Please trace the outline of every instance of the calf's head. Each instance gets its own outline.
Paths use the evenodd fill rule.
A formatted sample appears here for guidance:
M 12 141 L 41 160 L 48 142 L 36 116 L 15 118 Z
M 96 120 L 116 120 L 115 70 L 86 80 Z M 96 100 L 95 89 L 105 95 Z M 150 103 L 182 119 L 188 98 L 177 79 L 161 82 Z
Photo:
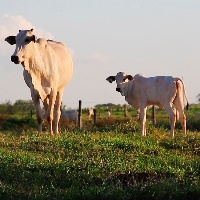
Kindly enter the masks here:
M 106 80 L 111 83 L 114 81 L 116 81 L 117 87 L 116 86 L 116 91 L 121 93 L 122 96 L 125 96 L 125 92 L 124 88 L 126 84 L 124 84 L 128 82 L 128 81 L 133 79 L 133 78 L 131 75 L 127 75 L 123 72 L 118 72 L 116 76 L 109 76 Z
M 10 45 L 16 44 L 16 48 L 12 56 L 11 57 L 11 61 L 17 64 L 23 63 L 26 59 L 29 59 L 32 53 L 32 46 L 33 42 L 35 43 L 36 38 L 34 34 L 33 33 L 33 29 L 29 30 L 20 30 L 18 34 L 15 36 L 9 36 L 4 40 L 7 41 Z

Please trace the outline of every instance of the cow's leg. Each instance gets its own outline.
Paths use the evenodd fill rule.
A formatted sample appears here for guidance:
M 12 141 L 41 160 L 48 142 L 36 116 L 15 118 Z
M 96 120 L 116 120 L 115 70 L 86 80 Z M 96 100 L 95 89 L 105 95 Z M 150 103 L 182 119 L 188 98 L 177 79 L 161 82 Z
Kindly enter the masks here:
M 24 79 L 27 85 L 30 89 L 32 99 L 36 112 L 36 116 L 38 124 L 38 132 L 41 133 L 42 131 L 42 122 L 43 124 L 42 111 L 40 105 L 40 99 L 38 93 L 34 88 L 33 84 L 32 83 L 32 79 L 30 74 L 24 69 L 23 73 Z
M 47 97 L 44 101 L 43 103 L 45 111 L 45 117 L 49 106 L 49 97 Z M 52 128 L 52 123 L 51 125 L 48 121 L 48 132 L 51 132 Z
M 56 99 L 56 93 L 52 88 L 52 90 L 49 96 L 49 104 L 45 113 L 44 119 L 45 117 L 48 123 L 49 133 L 52 134 L 53 134 L 52 124 L 53 122 L 54 107 Z
M 140 108 L 139 118 L 140 120 L 141 126 L 141 130 L 142 136 L 146 136 L 146 126 L 145 128 L 146 120 L 146 109 L 147 109 L 145 106 L 144 108 Z
M 164 106 L 164 108 L 166 111 L 169 117 L 170 121 L 170 128 L 171 126 L 170 135 L 173 139 L 174 136 L 174 132 L 176 120 L 176 115 L 173 110 L 170 104 L 168 104 Z
M 183 103 L 180 98 L 177 97 L 174 102 L 174 104 L 176 108 L 178 111 L 179 115 L 179 119 L 181 123 L 182 128 L 185 136 L 186 136 L 186 117 L 184 113 L 184 107 Z
M 53 131 L 56 135 L 59 131 L 58 128 L 61 112 L 61 108 L 63 93 L 63 91 L 59 91 L 57 94 L 54 108 L 54 112 L 53 127 Z
M 42 116 L 42 111 L 40 105 L 40 101 L 39 97 L 34 91 L 34 89 L 31 90 L 31 95 L 33 102 L 36 112 L 36 116 L 38 124 L 38 132 L 41 133 L 42 131 L 42 125 L 43 121 Z

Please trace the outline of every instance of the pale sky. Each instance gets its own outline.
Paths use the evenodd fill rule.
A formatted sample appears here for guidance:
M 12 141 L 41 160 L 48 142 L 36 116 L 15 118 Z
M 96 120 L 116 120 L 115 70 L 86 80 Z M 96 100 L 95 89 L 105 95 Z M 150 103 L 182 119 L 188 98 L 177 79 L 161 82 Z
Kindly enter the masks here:
M 22 72 L 23 70 L 21 65 L 16 65 L 10 61 L 10 56 L 14 53 L 15 45 L 11 46 L 3 40 L 10 35 L 16 35 L 19 30 L 34 28 L 36 36 L 63 42 L 70 50 L 74 64 L 74 72 L 70 84 L 66 87 L 63 100 L 63 104 L 67 107 L 78 108 L 78 101 L 82 100 L 83 107 L 91 107 L 97 104 L 107 103 L 122 104 L 126 103 L 123 97 L 115 91 L 116 86 L 115 82 L 111 84 L 106 81 L 107 76 L 114 75 L 121 70 L 129 74 L 134 75 L 140 73 L 146 76 L 168 75 L 183 78 L 190 103 L 197 103 L 196 97 L 200 92 L 200 0 L 55 0 L 0 0 L 0 92 L 0 102 L 4 102 L 10 99 L 13 103 L 19 99 L 27 100 L 31 99 L 30 92 L 24 81 Z

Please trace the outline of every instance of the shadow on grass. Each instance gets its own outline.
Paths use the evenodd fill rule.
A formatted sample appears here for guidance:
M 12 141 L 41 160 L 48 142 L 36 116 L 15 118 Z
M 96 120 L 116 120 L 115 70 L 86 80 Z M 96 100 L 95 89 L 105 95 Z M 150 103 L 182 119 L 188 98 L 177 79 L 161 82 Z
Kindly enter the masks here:
M 197 186 L 191 184 L 190 182 L 181 181 L 172 175 L 168 174 L 156 174 L 148 173 L 130 172 L 122 174 L 117 174 L 104 178 L 94 177 L 86 173 L 86 169 L 70 168 L 60 169 L 65 166 L 56 165 L 49 167 L 43 167 L 13 165 L 12 162 L 6 164 L 1 159 L 0 170 L 0 198 L 3 199 L 78 199 L 123 199 L 189 199 L 199 199 L 200 191 Z

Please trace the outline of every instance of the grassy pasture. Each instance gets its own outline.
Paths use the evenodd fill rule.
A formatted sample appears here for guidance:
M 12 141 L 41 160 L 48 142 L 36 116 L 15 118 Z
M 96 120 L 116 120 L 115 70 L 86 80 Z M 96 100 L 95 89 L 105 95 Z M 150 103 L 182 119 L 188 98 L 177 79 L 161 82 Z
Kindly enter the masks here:
M 174 140 L 169 137 L 168 119 L 163 118 L 163 122 L 157 120 L 157 124 L 153 126 L 149 117 L 147 124 L 147 137 L 141 137 L 139 130 L 139 125 L 136 120 L 131 118 L 132 113 L 126 118 L 119 114 L 114 115 L 107 121 L 102 115 L 99 115 L 96 128 L 93 126 L 92 122 L 87 120 L 87 116 L 83 114 L 83 130 L 78 130 L 71 124 L 62 128 L 60 135 L 52 137 L 46 132 L 38 135 L 35 130 L 36 124 L 33 119 L 13 119 L 1 120 L 0 143 L 0 199 L 183 199 L 200 199 L 200 135 L 198 130 L 199 124 L 192 112 L 187 112 L 188 120 L 188 126 L 192 127 L 185 138 L 178 123 Z

